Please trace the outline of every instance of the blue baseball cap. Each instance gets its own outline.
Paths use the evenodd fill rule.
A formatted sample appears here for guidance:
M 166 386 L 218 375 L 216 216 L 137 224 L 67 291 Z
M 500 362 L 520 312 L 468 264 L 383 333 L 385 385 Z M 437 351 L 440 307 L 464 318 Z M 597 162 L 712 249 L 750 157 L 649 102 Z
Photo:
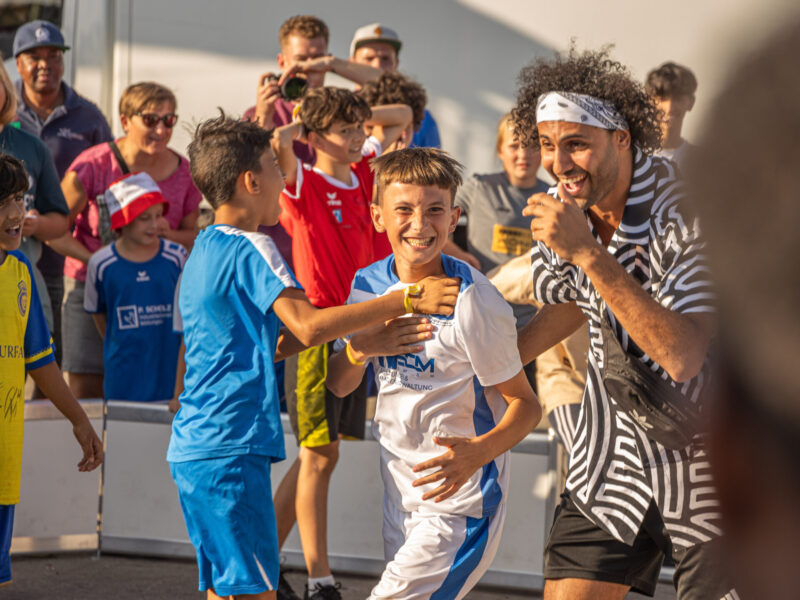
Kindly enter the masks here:
M 65 45 L 63 36 L 59 28 L 49 22 L 41 20 L 36 20 L 27 23 L 19 27 L 16 32 L 13 42 L 13 55 L 15 57 L 24 52 L 40 47 L 54 47 L 64 50 L 68 50 L 69 46 Z

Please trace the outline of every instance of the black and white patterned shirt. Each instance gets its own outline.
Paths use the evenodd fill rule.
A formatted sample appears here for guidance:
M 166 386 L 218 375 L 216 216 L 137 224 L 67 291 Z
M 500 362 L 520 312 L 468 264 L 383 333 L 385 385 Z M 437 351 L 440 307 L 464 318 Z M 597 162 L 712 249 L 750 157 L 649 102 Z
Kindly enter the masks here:
M 587 317 L 590 325 L 590 351 L 587 379 L 566 485 L 575 503 L 586 516 L 618 540 L 632 544 L 651 500 L 655 501 L 675 546 L 686 547 L 720 536 L 718 505 L 705 450 L 696 445 L 681 451 L 669 450 L 649 439 L 638 425 L 607 394 L 599 371 L 603 363 L 602 316 L 605 310 L 622 346 L 669 382 L 668 374 L 632 341 L 602 300 L 584 272 L 539 242 L 532 247 L 533 292 L 540 301 L 551 304 L 575 301 Z M 634 168 L 630 191 L 620 225 L 612 237 L 608 249 L 631 276 L 662 306 L 683 314 L 713 312 L 713 298 L 697 221 L 682 201 L 685 194 L 673 164 L 664 159 L 648 156 L 634 147 Z M 708 374 L 707 365 L 696 378 L 677 386 L 685 395 L 696 402 Z

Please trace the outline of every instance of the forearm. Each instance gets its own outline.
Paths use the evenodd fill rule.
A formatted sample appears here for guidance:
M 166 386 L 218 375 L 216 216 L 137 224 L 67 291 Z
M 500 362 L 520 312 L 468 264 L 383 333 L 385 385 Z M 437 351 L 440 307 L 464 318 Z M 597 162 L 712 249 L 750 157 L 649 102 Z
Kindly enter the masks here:
M 458 246 L 452 239 L 448 239 L 445 244 L 442 250 L 443 253 L 456 258 L 464 260 L 466 256 L 471 256 L 470 254 Z
M 330 357 L 328 361 L 328 369 L 326 381 L 326 387 L 338 397 L 344 397 L 355 390 L 362 381 L 366 367 L 365 364 L 359 365 L 354 364 L 348 359 L 345 348 Z
M 522 397 L 511 399 L 503 417 L 497 425 L 488 432 L 475 439 L 482 447 L 482 453 L 486 459 L 484 464 L 492 460 L 501 454 L 509 450 L 531 432 L 541 419 L 542 411 L 537 399 L 533 395 L 529 397 Z
M 88 418 L 85 412 L 73 395 L 64 380 L 62 374 L 55 361 L 29 372 L 31 377 L 44 394 L 62 414 L 75 426 L 88 422 Z
M 184 392 L 184 379 L 186 371 L 185 356 L 185 345 L 182 338 L 179 349 L 176 370 L 176 378 L 175 380 L 173 397 L 177 398 Z
M 74 258 L 84 263 L 88 263 L 92 254 L 82 243 L 77 240 L 68 232 L 60 237 L 46 242 L 50 247 L 60 254 Z
M 38 224 L 34 237 L 40 241 L 46 241 L 58 238 L 68 232 L 69 226 L 69 216 L 54 212 L 38 215 L 37 220 Z
M 571 302 L 563 304 L 550 304 L 542 306 L 528 323 L 518 330 L 518 347 L 523 366 L 529 363 L 538 356 L 576 331 L 586 320 L 585 316 L 575 303 Z
M 383 72 L 382 70 L 368 65 L 357 63 L 334 57 L 332 56 L 329 70 L 340 76 L 353 82 L 360 86 L 368 82 L 377 80 Z
M 413 117 L 412 109 L 407 104 L 392 104 L 372 107 L 372 116 L 366 121 L 366 125 L 376 125 L 384 128 L 397 126 L 404 127 Z
M 713 329 L 710 317 L 703 318 L 699 315 L 686 315 L 668 309 L 659 304 L 605 249 L 598 247 L 582 259 L 580 265 L 601 297 L 610 308 L 617 319 L 635 342 L 649 357 L 663 367 L 675 381 L 685 381 L 698 374 L 704 363 Z
M 92 314 L 92 318 L 95 325 L 101 338 L 104 340 L 105 335 L 106 323 L 106 313 L 95 313 L 97 314 Z
M 296 181 L 297 159 L 294 153 L 293 142 L 301 131 L 301 124 L 297 123 L 291 123 L 278 128 L 273 132 L 272 143 L 272 148 L 278 162 L 278 165 L 285 177 L 287 184 L 292 184 Z

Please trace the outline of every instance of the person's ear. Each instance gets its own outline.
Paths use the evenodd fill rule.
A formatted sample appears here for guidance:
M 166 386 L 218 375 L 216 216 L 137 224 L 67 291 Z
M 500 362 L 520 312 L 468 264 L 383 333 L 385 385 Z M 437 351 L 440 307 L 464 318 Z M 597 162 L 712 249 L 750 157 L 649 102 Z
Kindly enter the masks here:
M 278 66 L 281 71 L 283 71 L 285 67 L 286 63 L 286 61 L 284 55 L 280 52 L 279 52 L 276 57 Z
M 450 224 L 448 228 L 448 233 L 454 233 L 458 223 L 460 217 L 461 209 L 459 206 L 452 206 L 451 211 L 451 220 Z M 453 198 L 450 202 L 454 202 Z
M 631 137 L 630 132 L 626 130 L 622 130 L 618 129 L 613 132 L 614 137 L 614 141 L 616 145 L 619 150 L 624 150 L 629 148 L 631 144 Z
M 386 231 L 385 227 L 383 223 L 381 207 L 378 203 L 374 202 L 370 204 L 370 212 L 373 223 L 376 230 L 380 233 L 382 233 Z
M 120 120 L 122 127 L 123 131 L 127 134 L 129 126 L 130 126 L 130 120 L 128 116 L 126 115 L 120 115 Z
M 242 174 L 243 178 L 243 182 L 245 190 L 250 194 L 255 195 L 260 192 L 260 183 L 259 174 L 249 170 Z
M 323 136 L 316 132 L 312 131 L 307 131 L 306 136 L 308 142 L 313 148 L 318 149 L 324 151 L 325 149 L 324 145 L 325 139 Z
M 695 104 L 696 98 L 696 97 L 693 93 L 689 98 L 688 107 L 686 112 L 691 111 Z

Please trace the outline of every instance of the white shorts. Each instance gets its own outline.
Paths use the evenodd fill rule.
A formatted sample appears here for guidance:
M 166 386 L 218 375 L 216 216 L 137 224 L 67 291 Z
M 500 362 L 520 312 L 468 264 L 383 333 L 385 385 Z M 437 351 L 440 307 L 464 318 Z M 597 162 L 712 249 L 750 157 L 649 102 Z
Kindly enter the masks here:
M 493 516 L 479 519 L 458 515 L 401 511 L 384 501 L 384 516 L 383 529 L 385 557 L 387 564 L 379 582 L 372 590 L 369 600 L 388 599 L 459 599 L 464 597 L 477 583 L 492 563 L 498 548 L 505 516 L 505 502 L 501 502 Z

